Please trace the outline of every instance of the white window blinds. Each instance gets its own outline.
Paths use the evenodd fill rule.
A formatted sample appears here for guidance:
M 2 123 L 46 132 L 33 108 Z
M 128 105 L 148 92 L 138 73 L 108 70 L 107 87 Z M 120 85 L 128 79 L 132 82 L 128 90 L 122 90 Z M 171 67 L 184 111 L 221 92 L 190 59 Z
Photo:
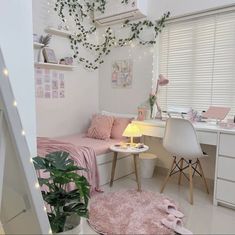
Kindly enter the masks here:
M 170 81 L 166 87 L 161 87 L 159 95 L 160 105 L 164 111 L 170 106 L 174 106 L 191 107 L 199 111 L 206 110 L 211 105 L 232 107 L 231 114 L 235 114 L 235 12 L 223 13 L 196 19 L 168 24 L 160 36 L 160 43 L 159 54 L 160 52 L 159 69 L 160 73 L 168 77 Z

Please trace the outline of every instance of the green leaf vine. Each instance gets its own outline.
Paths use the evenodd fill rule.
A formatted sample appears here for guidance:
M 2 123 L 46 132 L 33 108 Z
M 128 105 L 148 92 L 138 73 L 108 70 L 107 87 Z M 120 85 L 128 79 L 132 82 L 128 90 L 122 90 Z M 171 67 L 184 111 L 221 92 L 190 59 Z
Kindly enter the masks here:
M 71 48 L 74 54 L 73 57 L 80 63 L 84 64 L 85 69 L 94 70 L 98 69 L 99 65 L 104 62 L 104 57 L 110 53 L 112 49 L 117 46 L 122 47 L 131 43 L 135 41 L 141 45 L 152 45 L 156 43 L 156 39 L 158 35 L 165 26 L 165 22 L 167 18 L 169 18 L 170 13 L 168 12 L 163 15 L 160 20 L 153 21 L 147 20 L 143 20 L 131 22 L 128 20 L 123 23 L 122 28 L 125 28 L 129 30 L 129 34 L 128 37 L 122 38 L 117 38 L 114 33 L 111 27 L 107 27 L 103 35 L 103 41 L 98 44 L 89 42 L 88 38 L 95 33 L 97 29 L 94 20 L 94 12 L 98 11 L 104 14 L 107 0 L 84 0 L 80 1 L 74 0 L 56 0 L 54 8 L 60 18 L 62 22 L 66 23 L 66 13 L 73 19 L 76 27 L 76 33 L 74 33 L 70 36 L 70 40 Z M 145 28 L 153 30 L 153 35 L 152 40 L 145 40 L 141 38 L 142 33 L 147 29 Z M 82 47 L 91 52 L 95 59 L 91 59 L 80 56 L 81 47 Z M 128 4 L 130 0 L 120 0 L 122 4 Z M 83 20 L 87 19 L 90 21 L 89 26 Z

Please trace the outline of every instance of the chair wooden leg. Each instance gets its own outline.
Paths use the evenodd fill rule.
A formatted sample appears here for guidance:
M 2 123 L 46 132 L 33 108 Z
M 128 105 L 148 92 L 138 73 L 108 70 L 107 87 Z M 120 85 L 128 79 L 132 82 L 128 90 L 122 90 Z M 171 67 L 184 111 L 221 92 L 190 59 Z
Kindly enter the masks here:
M 180 162 L 180 170 L 181 168 L 179 175 L 178 182 L 179 186 L 181 184 L 182 174 L 183 162 L 183 158 L 181 158 L 179 164 Z
M 190 190 L 189 194 L 190 198 L 189 196 L 190 202 L 190 204 L 194 205 L 193 204 L 193 181 L 192 177 L 193 179 L 192 174 L 192 163 L 190 159 L 189 161 L 189 182 Z
M 205 185 L 206 191 L 209 195 L 209 190 L 206 179 L 205 178 L 203 170 L 200 162 L 198 158 L 197 160 L 198 164 L 202 179 L 203 179 Z
M 172 162 L 171 168 L 170 168 L 167 176 L 164 181 L 160 191 L 161 194 L 163 192 L 166 185 L 170 177 L 171 172 L 174 167 L 174 166 L 176 162 L 176 159 L 175 156 Z

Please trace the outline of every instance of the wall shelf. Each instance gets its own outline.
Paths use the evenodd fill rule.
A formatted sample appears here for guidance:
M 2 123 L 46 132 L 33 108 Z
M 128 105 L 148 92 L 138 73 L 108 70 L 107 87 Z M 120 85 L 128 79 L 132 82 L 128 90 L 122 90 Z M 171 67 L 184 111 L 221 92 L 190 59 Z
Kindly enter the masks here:
M 39 62 L 35 62 L 35 67 L 40 68 L 54 69 L 61 70 L 74 70 L 72 69 L 76 68 L 76 66 L 68 65 L 59 64 L 45 63 Z
M 38 49 L 43 47 L 44 45 L 44 44 L 36 42 L 33 43 L 35 49 L 36 47 Z
M 69 31 L 56 29 L 56 28 L 49 27 L 45 29 L 46 32 L 51 34 L 54 35 L 66 37 L 69 37 L 72 33 Z

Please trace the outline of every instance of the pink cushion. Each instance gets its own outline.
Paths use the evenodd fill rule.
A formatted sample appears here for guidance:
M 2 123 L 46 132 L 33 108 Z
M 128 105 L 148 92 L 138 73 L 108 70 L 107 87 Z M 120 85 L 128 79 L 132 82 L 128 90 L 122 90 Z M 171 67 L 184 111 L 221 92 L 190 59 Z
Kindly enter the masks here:
M 92 138 L 104 140 L 110 138 L 112 126 L 114 121 L 114 119 L 112 116 L 108 116 L 97 114 L 98 115 L 93 115 L 92 121 L 90 127 L 89 126 L 87 137 Z
M 111 133 L 111 138 L 116 139 L 123 139 L 124 137 L 122 135 L 125 129 L 130 122 L 131 124 L 132 118 L 125 118 L 119 117 L 115 117 Z

